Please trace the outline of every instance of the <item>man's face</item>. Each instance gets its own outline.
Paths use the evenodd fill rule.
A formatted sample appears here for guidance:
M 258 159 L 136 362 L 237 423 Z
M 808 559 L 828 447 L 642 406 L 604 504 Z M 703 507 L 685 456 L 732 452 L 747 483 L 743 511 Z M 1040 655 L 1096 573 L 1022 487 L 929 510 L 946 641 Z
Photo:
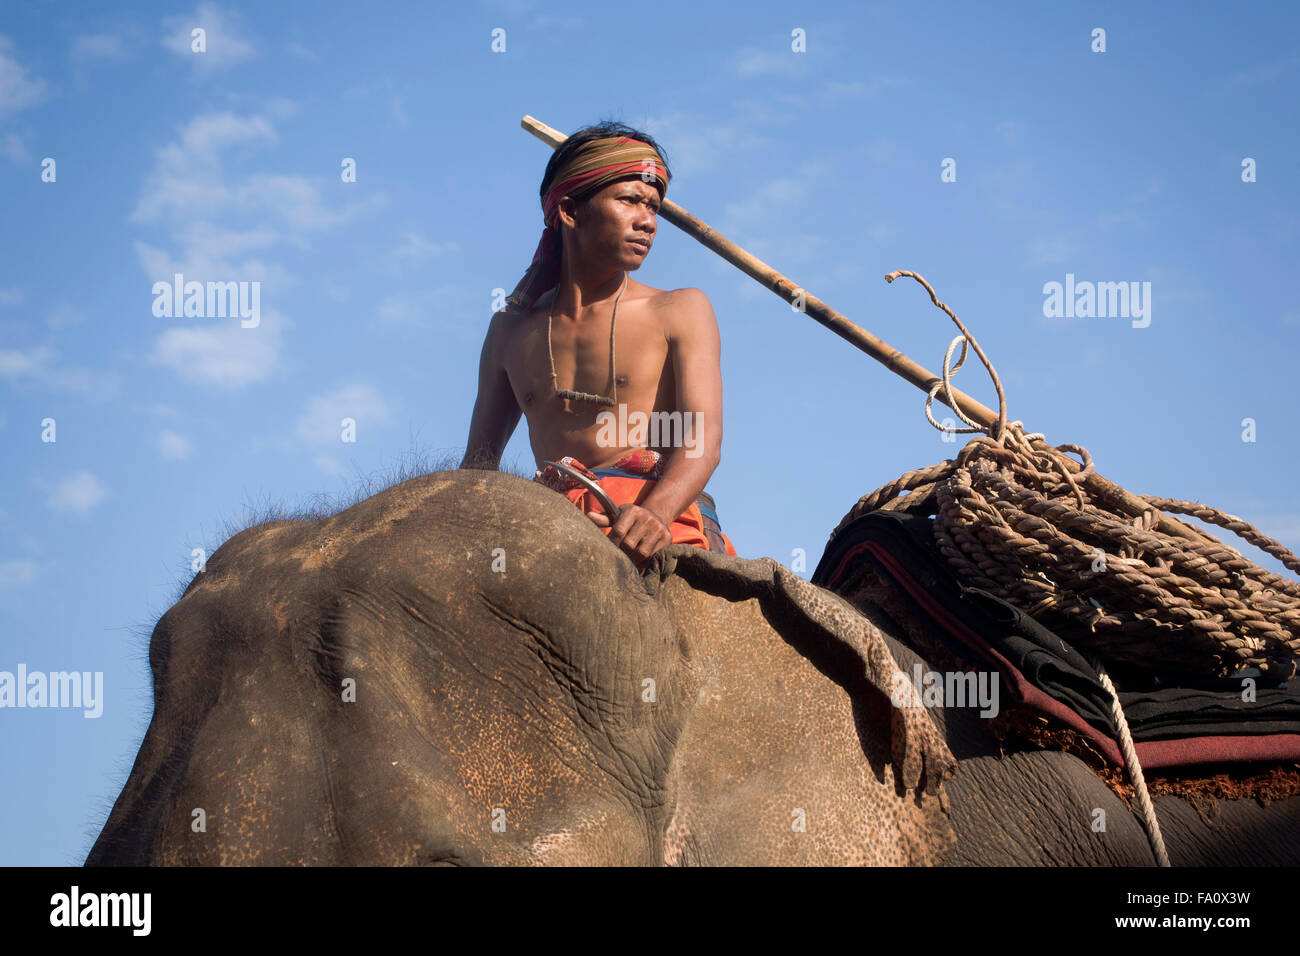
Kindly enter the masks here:
M 577 220 L 573 235 L 579 255 L 586 261 L 609 262 L 624 272 L 640 268 L 653 244 L 660 202 L 659 189 L 637 177 L 610 184 L 588 198 L 587 203 L 576 203 L 566 198 L 561 205 L 562 212 L 568 211 Z

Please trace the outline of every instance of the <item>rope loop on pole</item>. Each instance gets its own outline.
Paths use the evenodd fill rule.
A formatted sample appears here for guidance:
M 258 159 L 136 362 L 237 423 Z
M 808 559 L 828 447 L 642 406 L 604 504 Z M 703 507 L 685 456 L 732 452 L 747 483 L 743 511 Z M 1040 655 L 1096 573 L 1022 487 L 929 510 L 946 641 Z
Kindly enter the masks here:
M 907 473 L 859 500 L 834 531 L 860 515 L 880 508 L 932 516 L 936 544 L 961 580 L 999 595 L 1111 666 L 1121 664 L 1156 673 L 1168 684 L 1181 678 L 1228 677 L 1253 667 L 1269 682 L 1294 677 L 1300 652 L 1300 583 L 1260 568 L 1215 537 L 1173 517 L 1181 513 L 1226 528 L 1300 573 L 1300 558 L 1241 519 L 1198 503 L 1138 494 L 1127 510 L 1117 507 L 1118 496 L 1128 494 L 1099 474 L 1086 447 L 1071 443 L 1050 446 L 1044 434 L 1026 432 L 1023 421 L 1008 421 L 1006 395 L 995 367 L 971 332 L 920 274 L 900 269 L 884 278 L 913 278 L 961 331 L 946 347 L 941 376 L 928 388 L 925 419 L 941 430 L 974 435 L 952 460 Z M 998 418 L 985 428 L 962 409 L 951 382 L 972 349 L 986 368 L 998 397 Z M 934 419 L 932 403 L 940 395 L 967 427 L 948 430 Z

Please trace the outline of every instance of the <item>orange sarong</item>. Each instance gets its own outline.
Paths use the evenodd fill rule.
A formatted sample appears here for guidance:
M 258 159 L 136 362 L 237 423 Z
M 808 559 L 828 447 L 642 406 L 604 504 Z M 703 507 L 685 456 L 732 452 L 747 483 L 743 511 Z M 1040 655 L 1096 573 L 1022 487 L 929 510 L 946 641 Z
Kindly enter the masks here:
M 664 460 L 660 453 L 649 449 L 637 449 L 622 457 L 611 467 L 591 470 L 572 457 L 563 457 L 560 462 L 596 481 L 617 505 L 638 504 L 647 496 L 663 472 Z M 672 541 L 737 556 L 730 539 L 721 531 L 711 497 L 702 492 L 669 526 Z M 536 471 L 535 480 L 563 493 L 584 512 L 604 513 L 603 508 L 587 488 L 550 466 Z M 611 527 L 603 527 L 602 531 L 608 536 Z

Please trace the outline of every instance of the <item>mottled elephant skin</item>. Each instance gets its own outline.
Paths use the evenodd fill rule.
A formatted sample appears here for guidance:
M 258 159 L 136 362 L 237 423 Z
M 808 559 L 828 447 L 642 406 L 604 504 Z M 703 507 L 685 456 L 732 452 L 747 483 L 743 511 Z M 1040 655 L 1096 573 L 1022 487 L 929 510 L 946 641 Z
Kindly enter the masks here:
M 150 646 L 156 709 L 128 780 L 87 859 L 88 865 L 474 865 L 990 864 L 1151 865 L 1152 854 L 1137 818 L 1078 760 L 1065 754 L 1025 750 L 1003 755 L 975 711 L 896 707 L 889 693 L 896 667 L 909 674 L 917 657 L 891 636 L 900 629 L 871 605 L 860 612 L 768 559 L 744 560 L 675 544 L 654 557 L 645 575 L 566 500 L 535 483 L 497 472 L 447 471 L 413 478 L 322 521 L 278 521 L 247 529 L 222 546 L 154 629 Z M 1221 818 L 1211 827 L 1179 798 L 1156 801 L 1174 864 L 1300 863 L 1300 798 L 1272 803 L 1220 802 Z M 1106 810 L 1106 832 L 1092 832 L 1096 809 Z

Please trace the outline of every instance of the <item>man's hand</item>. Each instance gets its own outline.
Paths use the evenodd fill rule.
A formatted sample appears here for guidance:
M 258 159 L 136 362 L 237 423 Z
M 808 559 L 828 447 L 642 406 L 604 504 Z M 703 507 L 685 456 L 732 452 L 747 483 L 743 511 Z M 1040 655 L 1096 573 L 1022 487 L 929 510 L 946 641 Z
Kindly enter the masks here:
M 614 543 L 622 548 L 633 560 L 639 569 L 644 569 L 645 564 L 658 551 L 672 542 L 672 536 L 667 524 L 657 514 L 639 505 L 628 504 L 621 507 L 621 512 L 608 537 Z M 589 511 L 587 515 L 596 525 L 603 528 L 610 525 L 609 519 L 603 512 Z

